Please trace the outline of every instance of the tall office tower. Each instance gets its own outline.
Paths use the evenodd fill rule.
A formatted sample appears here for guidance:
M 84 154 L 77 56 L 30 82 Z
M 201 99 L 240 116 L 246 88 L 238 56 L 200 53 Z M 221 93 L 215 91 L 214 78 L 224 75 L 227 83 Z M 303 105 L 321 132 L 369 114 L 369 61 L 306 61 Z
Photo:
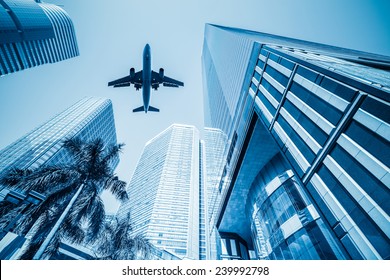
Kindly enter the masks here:
M 206 230 L 206 218 L 207 220 L 206 211 L 206 202 L 205 204 L 206 196 L 206 189 L 205 180 L 204 176 L 205 176 L 204 162 L 205 158 L 204 149 L 204 142 L 202 139 L 199 144 L 199 260 L 204 260 L 208 259 L 208 238 Z
M 31 0 L 0 0 L 0 76 L 47 63 L 54 63 L 80 55 L 79 54 L 73 23 L 67 13 L 61 8 L 55 5 Z
M 130 199 L 121 205 L 118 211 L 119 219 L 130 212 L 134 234 L 141 234 L 157 247 L 169 251 L 182 258 L 199 259 L 199 132 L 195 127 L 191 126 L 174 124 L 147 142 L 145 146 L 127 190 Z
M 89 141 L 100 137 L 106 144 L 115 144 L 117 143 L 112 104 L 109 99 L 97 97 L 88 97 L 79 101 L 64 111 L 9 145 L 0 151 L 0 177 L 12 168 L 19 168 L 23 169 L 34 168 L 45 165 L 50 165 L 60 163 L 65 163 L 70 157 L 62 147 L 63 141 L 74 137 L 78 137 L 83 140 Z M 119 162 L 119 157 L 112 162 L 114 169 Z
M 94 97 L 88 97 L 79 101 L 61 113 L 55 116 L 48 121 L 6 147 L 0 151 L 0 176 L 4 176 L 11 168 L 30 169 L 36 168 L 42 166 L 67 163 L 71 158 L 68 153 L 63 147 L 64 140 L 77 137 L 85 141 L 91 141 L 97 138 L 101 138 L 107 145 L 113 145 L 117 144 L 116 133 L 112 104 L 109 99 Z M 18 253 L 17 250 L 24 244 L 25 238 L 9 231 L 6 236 L 0 241 L 0 259 L 7 259 L 12 258 Z M 11 201 L 22 200 L 31 202 L 30 199 L 36 200 L 43 199 L 41 195 L 33 191 L 26 195 L 15 191 L 11 191 L 0 184 L 0 201 L 6 199 Z M 111 166 L 113 170 L 119 164 L 119 156 L 112 161 Z M 7 232 L 1 232 L 2 237 Z
M 242 258 L 277 259 L 390 259 L 390 203 L 390 168 L 390 124 L 390 57 L 341 48 L 257 32 L 206 24 L 202 59 L 206 125 L 222 130 L 228 137 L 226 158 L 222 173 L 220 192 L 221 202 L 215 214 L 216 226 L 220 234 L 219 247 L 219 258 L 226 259 Z
M 217 260 L 217 241 L 218 233 L 215 224 L 215 213 L 218 209 L 221 198 L 221 191 L 220 189 L 224 183 L 221 183 L 222 172 L 225 161 L 226 153 L 227 136 L 219 129 L 208 128 L 204 128 L 203 153 L 204 154 L 202 164 L 204 172 L 203 173 L 204 190 L 205 194 L 202 200 L 204 204 L 205 220 L 204 224 L 206 239 L 206 259 Z

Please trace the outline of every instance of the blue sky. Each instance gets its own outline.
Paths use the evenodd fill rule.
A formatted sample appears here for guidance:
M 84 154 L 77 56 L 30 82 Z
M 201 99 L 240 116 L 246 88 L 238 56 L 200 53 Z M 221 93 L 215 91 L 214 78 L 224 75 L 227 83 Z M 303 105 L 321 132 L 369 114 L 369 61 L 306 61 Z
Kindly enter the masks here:
M 201 55 L 205 22 L 253 30 L 375 53 L 390 56 L 390 0 L 329 0 L 325 1 L 307 0 L 275 0 L 271 1 L 257 0 L 203 0 L 191 1 L 169 0 L 162 1 L 122 0 L 100 1 L 85 0 L 81 1 L 53 0 L 48 2 L 62 5 L 73 20 L 81 56 L 62 62 L 43 66 L 0 77 L 0 150 L 7 145 L 85 96 L 101 96 L 110 98 L 113 102 L 118 142 L 127 144 L 116 172 L 122 180 L 129 181 L 146 142 L 173 123 L 193 124 L 201 129 L 203 125 L 203 106 L 201 68 Z M 107 82 L 127 75 L 132 66 L 138 71 L 142 68 L 142 52 L 146 43 L 150 44 L 152 51 L 152 68 L 156 71 L 163 66 L 166 75 L 184 82 L 184 88 L 161 88 L 152 94 L 151 105 L 160 109 L 160 113 L 132 113 L 132 109 L 142 105 L 142 95 L 133 88 L 107 88 Z M 113 211 L 118 206 L 108 200 L 107 209 Z

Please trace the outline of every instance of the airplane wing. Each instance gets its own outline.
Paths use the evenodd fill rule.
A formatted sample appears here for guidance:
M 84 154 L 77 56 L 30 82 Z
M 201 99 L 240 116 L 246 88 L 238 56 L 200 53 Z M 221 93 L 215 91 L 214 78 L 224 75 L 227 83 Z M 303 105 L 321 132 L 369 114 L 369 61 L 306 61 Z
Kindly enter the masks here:
M 184 83 L 180 81 L 178 81 L 169 77 L 165 76 L 163 76 L 162 80 L 161 78 L 158 72 L 152 71 L 152 85 L 156 84 L 163 84 L 163 86 L 171 87 L 175 87 L 184 86 Z
M 108 86 L 119 87 L 126 87 L 131 85 L 132 84 L 133 84 L 138 88 L 142 87 L 142 70 L 140 71 L 135 73 L 133 77 L 130 75 L 124 77 L 110 82 L 109 81 Z
M 178 81 L 169 77 L 165 76 L 163 78 L 163 86 L 174 87 L 184 86 L 184 83 L 180 81 Z

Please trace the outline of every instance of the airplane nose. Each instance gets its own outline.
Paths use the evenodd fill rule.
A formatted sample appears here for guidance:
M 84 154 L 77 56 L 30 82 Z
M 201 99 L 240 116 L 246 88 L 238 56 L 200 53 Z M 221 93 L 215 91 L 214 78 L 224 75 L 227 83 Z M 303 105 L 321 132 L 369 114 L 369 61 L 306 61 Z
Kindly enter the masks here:
M 148 44 L 146 44 L 145 48 L 148 49 L 150 49 L 150 45 Z

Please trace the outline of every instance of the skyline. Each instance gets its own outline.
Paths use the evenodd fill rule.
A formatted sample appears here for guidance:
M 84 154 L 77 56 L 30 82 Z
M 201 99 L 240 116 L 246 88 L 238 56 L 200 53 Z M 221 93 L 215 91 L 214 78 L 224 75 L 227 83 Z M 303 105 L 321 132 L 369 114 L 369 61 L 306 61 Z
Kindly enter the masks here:
M 260 5 L 255 1 L 247 1 L 242 5 L 224 1 L 188 3 L 184 8 L 178 1 L 153 2 L 154 8 L 150 9 L 151 4 L 120 1 L 116 1 L 109 9 L 91 1 L 80 3 L 69 3 L 62 1 L 50 1 L 50 3 L 61 4 L 73 20 L 81 56 L 60 63 L 42 66 L 1 77 L 0 82 L 1 105 L 0 110 L 2 136 L 0 142 L 1 149 L 73 104 L 85 96 L 99 96 L 110 98 L 113 102 L 118 141 L 126 145 L 116 172 L 122 180 L 129 182 L 145 143 L 173 123 L 181 123 L 195 126 L 201 131 L 203 127 L 203 104 L 200 60 L 204 26 L 205 22 L 259 31 L 296 38 L 386 55 L 390 55 L 390 36 L 387 29 L 389 25 L 385 12 L 390 9 L 390 4 L 379 0 L 375 6 L 367 1 L 346 1 L 342 3 L 331 1 L 324 7 L 314 4 L 309 1 L 266 3 Z M 143 98 L 134 88 L 113 89 L 107 88 L 107 82 L 126 73 L 133 66 L 137 72 L 142 69 L 142 49 L 147 42 L 152 47 L 152 69 L 156 71 L 163 66 L 168 76 L 177 78 L 185 83 L 185 87 L 177 89 L 161 89 L 152 92 L 152 104 L 160 109 L 161 113 L 137 114 L 132 113 L 132 109 L 138 106 Z M 257 9 L 247 9 L 256 2 L 259 7 L 266 4 L 270 12 L 265 13 L 264 18 L 259 18 Z M 271 21 L 279 16 L 281 20 Z M 93 4 L 93 14 L 89 11 Z M 120 19 L 113 23 L 112 18 Z M 313 12 L 321 10 L 320 14 Z M 136 29 L 142 24 L 142 28 Z M 192 17 L 188 18 L 190 12 Z

